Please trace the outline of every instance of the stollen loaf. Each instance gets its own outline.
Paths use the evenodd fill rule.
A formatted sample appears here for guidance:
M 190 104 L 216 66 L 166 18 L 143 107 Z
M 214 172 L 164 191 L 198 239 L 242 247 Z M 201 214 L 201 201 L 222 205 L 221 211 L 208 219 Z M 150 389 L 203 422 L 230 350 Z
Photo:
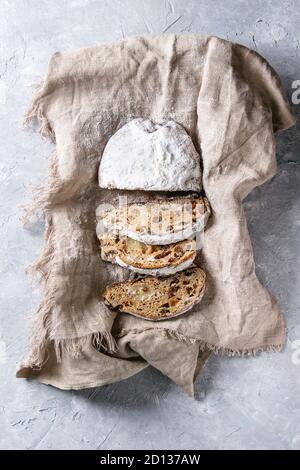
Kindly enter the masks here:
M 109 140 L 104 150 L 99 168 L 99 184 L 101 188 L 111 188 L 132 190 L 163 191 L 202 191 L 201 178 L 200 157 L 194 146 L 191 138 L 181 125 L 171 120 L 161 123 L 155 123 L 148 119 L 137 118 L 130 121 L 118 130 Z

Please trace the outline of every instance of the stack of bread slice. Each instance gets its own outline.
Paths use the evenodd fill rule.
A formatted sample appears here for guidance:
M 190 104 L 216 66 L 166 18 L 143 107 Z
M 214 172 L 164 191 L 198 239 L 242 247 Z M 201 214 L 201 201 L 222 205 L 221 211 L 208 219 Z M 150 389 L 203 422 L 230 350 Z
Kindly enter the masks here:
M 133 203 L 113 209 L 104 210 L 99 216 L 97 233 L 101 244 L 101 256 L 104 261 L 114 263 L 144 276 L 134 280 L 113 284 L 105 289 L 103 297 L 104 302 L 111 308 L 151 320 L 161 320 L 179 315 L 192 308 L 194 304 L 200 301 L 204 292 L 205 282 L 205 272 L 194 264 L 197 252 L 196 234 L 202 232 L 210 214 L 209 204 L 205 197 L 196 195 L 182 197 L 161 199 L 146 203 Z
M 150 119 L 138 118 L 128 121 L 109 139 L 103 153 L 99 169 L 99 187 L 108 190 L 145 191 L 147 202 L 125 204 L 99 213 L 97 232 L 101 245 L 101 256 L 104 261 L 117 264 L 138 274 L 137 279 L 114 284 L 106 287 L 103 294 L 103 300 L 110 308 L 125 312 L 150 320 L 161 320 L 179 315 L 190 309 L 201 300 L 205 286 L 205 272 L 194 263 L 197 250 L 196 236 L 202 232 L 211 211 L 206 198 L 199 195 L 202 190 L 202 173 L 199 155 L 190 136 L 180 124 L 171 119 L 155 122 Z M 151 200 L 148 193 L 153 192 L 188 193 L 188 196 L 172 197 Z

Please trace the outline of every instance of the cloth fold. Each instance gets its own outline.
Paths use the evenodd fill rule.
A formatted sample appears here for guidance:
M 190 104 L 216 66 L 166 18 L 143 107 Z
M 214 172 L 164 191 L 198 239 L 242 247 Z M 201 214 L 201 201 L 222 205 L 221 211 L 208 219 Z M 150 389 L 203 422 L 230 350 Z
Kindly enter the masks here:
M 163 35 L 154 36 L 148 35 L 66 53 L 55 53 L 50 62 L 45 79 L 36 92 L 27 117 L 27 123 L 35 116 L 41 121 L 41 134 L 47 136 L 56 144 L 50 164 L 48 185 L 38 190 L 29 213 L 42 209 L 46 218 L 45 246 L 40 258 L 31 270 L 41 274 L 43 297 L 37 313 L 29 357 L 18 369 L 17 376 L 32 377 L 61 388 L 81 388 L 109 383 L 129 377 L 150 364 L 163 372 L 192 395 L 195 378 L 205 363 L 210 351 L 231 355 L 280 350 L 285 343 L 285 330 L 283 317 L 275 300 L 257 279 L 251 246 L 242 201 L 251 190 L 271 178 L 276 173 L 275 142 L 274 133 L 292 126 L 295 121 L 277 75 L 265 60 L 254 51 L 215 37 Z M 197 260 L 207 273 L 207 290 L 202 302 L 183 316 L 157 323 L 109 311 L 101 300 L 101 293 L 107 284 L 128 278 L 132 275 L 123 269 L 101 261 L 96 233 L 95 211 L 99 204 L 116 203 L 120 192 L 100 189 L 97 184 L 97 173 L 103 150 L 108 140 L 122 125 L 136 117 L 149 118 L 158 122 L 170 118 L 182 125 L 190 135 L 202 159 L 204 190 L 211 204 L 212 215 L 205 232 L 202 249 Z M 143 197 L 146 201 L 149 195 L 132 191 L 124 193 L 130 198 Z

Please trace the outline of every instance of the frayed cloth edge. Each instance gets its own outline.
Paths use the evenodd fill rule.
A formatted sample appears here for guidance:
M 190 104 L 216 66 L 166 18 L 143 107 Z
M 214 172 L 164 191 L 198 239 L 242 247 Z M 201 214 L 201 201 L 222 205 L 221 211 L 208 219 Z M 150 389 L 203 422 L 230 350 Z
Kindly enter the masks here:
M 55 142 L 55 134 L 49 121 L 43 109 L 42 100 L 44 88 L 44 80 L 34 86 L 34 92 L 32 100 L 30 105 L 24 116 L 23 125 L 25 128 L 30 126 L 34 120 L 36 118 L 40 124 L 39 132 L 42 137 L 49 138 L 53 142 Z
M 28 359 L 21 364 L 18 368 L 30 368 L 34 370 L 40 370 L 47 361 L 49 356 L 48 349 L 52 345 L 54 349 L 57 361 L 60 362 L 64 353 L 71 355 L 74 358 L 78 358 L 88 346 L 92 342 L 96 348 L 112 353 L 117 349 L 116 343 L 114 338 L 110 331 L 102 331 L 99 327 L 95 327 L 95 330 L 85 335 L 69 338 L 56 338 L 53 332 L 51 321 L 51 312 L 55 305 L 55 297 L 56 293 L 55 289 L 49 289 L 47 282 L 51 272 L 50 265 L 54 255 L 54 242 L 55 234 L 51 216 L 46 214 L 46 224 L 44 238 L 44 246 L 40 255 L 34 263 L 27 267 L 26 272 L 32 282 L 38 276 L 37 280 L 41 285 L 44 296 L 36 312 L 32 314 L 33 326 L 30 343 L 30 351 Z
M 52 153 L 49 165 L 48 172 L 48 181 L 43 185 L 39 185 L 33 188 L 31 202 L 27 204 L 22 206 L 23 214 L 21 218 L 21 222 L 25 227 L 30 224 L 31 220 L 35 217 L 40 218 L 38 214 L 47 215 L 53 204 L 55 198 L 65 189 L 65 185 L 60 179 L 58 175 L 58 161 L 55 149 Z
M 101 349 L 107 352 L 112 353 L 116 351 L 117 347 L 115 339 L 110 332 L 104 331 L 98 331 L 77 338 L 57 339 L 45 339 L 32 351 L 27 359 L 18 365 L 16 375 L 18 377 L 23 377 L 22 370 L 27 369 L 38 371 L 40 371 L 47 361 L 49 357 L 47 350 L 52 345 L 53 346 L 57 362 L 60 363 L 64 354 L 67 354 L 74 359 L 79 359 L 84 352 L 92 343 L 98 351 Z

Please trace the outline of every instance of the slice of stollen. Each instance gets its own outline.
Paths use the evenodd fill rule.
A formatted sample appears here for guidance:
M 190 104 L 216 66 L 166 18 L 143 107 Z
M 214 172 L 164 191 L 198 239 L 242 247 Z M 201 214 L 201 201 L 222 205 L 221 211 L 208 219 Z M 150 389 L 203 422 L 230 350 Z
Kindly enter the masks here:
M 167 276 L 183 270 L 191 266 L 196 256 L 196 240 L 186 240 L 168 245 L 147 245 L 127 237 L 121 239 L 106 235 L 100 238 L 101 246 L 101 256 L 103 260 L 118 264 L 140 274 L 155 276 Z
M 210 214 L 210 207 L 207 198 L 203 196 L 185 196 L 175 198 L 161 199 L 145 203 L 133 203 L 110 209 L 105 210 L 101 213 L 98 212 L 99 221 L 97 227 L 98 237 L 106 231 L 117 236 L 126 236 L 146 244 L 161 245 L 166 245 L 190 238 L 193 238 L 197 232 L 201 232 L 205 226 Z
M 150 276 L 134 280 L 117 283 L 107 287 L 104 292 L 103 297 L 104 302 L 109 308 L 134 315 L 147 320 L 156 321 L 172 318 L 182 314 L 189 310 L 202 299 L 205 287 L 205 272 L 200 268 L 195 266 L 166 278 L 158 278 Z

